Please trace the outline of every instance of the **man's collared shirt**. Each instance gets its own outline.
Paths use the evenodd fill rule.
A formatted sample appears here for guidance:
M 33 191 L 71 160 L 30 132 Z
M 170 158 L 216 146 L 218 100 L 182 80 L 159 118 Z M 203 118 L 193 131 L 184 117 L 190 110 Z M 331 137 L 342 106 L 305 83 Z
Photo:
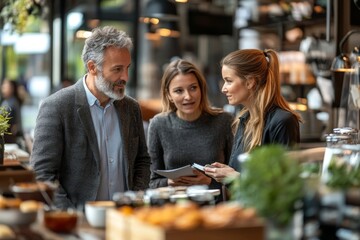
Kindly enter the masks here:
M 122 139 L 121 137 L 120 122 L 114 104 L 114 99 L 110 99 L 109 103 L 104 107 L 100 106 L 99 100 L 91 93 L 86 84 L 86 77 L 84 77 L 83 82 L 87 98 L 89 105 L 93 123 L 97 138 L 97 141 L 101 159 L 100 168 L 101 168 L 100 183 L 96 200 L 112 200 L 113 194 L 116 192 L 123 192 L 127 190 L 125 169 L 126 169 L 123 159 Z

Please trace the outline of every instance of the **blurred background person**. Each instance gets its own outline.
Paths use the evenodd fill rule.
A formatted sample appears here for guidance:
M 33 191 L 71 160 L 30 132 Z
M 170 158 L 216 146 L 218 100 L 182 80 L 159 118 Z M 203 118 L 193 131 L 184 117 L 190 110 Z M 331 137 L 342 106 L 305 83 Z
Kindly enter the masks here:
M 4 137 L 5 143 L 16 143 L 20 142 L 23 138 L 22 119 L 21 112 L 21 108 L 23 101 L 19 96 L 18 91 L 18 84 L 16 80 L 4 79 L 1 86 L 1 93 L 2 97 L 1 102 L 1 106 L 6 107 L 10 113 L 10 127 L 9 132 L 12 134 L 5 134 Z

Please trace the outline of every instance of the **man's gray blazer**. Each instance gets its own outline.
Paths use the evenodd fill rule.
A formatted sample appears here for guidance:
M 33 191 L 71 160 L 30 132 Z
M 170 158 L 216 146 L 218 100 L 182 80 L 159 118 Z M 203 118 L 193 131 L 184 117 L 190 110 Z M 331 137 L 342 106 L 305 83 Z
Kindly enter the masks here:
M 80 207 L 87 201 L 95 200 L 100 182 L 100 157 L 96 135 L 85 91 L 82 80 L 51 95 L 42 102 L 37 118 L 34 136 L 33 150 L 31 156 L 31 165 L 35 171 L 37 180 L 44 181 L 59 181 L 59 189 L 55 196 L 55 203 L 59 208 Z M 150 160 L 147 149 L 140 106 L 133 98 L 126 96 L 121 100 L 114 102 L 120 121 L 119 120 L 123 145 L 124 159 L 127 163 L 127 189 L 136 191 L 148 188 L 150 169 Z

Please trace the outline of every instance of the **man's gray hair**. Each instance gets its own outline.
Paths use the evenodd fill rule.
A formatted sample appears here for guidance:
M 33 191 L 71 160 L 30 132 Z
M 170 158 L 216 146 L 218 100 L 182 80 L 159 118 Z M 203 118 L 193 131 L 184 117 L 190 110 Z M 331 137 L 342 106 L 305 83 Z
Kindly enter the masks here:
M 125 48 L 131 51 L 133 44 L 131 39 L 126 32 L 118 30 L 111 26 L 106 26 L 104 27 L 100 27 L 93 29 L 91 36 L 86 39 L 84 47 L 82 53 L 82 59 L 85 66 L 86 72 L 88 72 L 87 63 L 88 61 L 93 60 L 99 70 L 102 70 L 102 66 L 104 58 L 104 53 L 105 49 L 111 46 L 118 48 Z

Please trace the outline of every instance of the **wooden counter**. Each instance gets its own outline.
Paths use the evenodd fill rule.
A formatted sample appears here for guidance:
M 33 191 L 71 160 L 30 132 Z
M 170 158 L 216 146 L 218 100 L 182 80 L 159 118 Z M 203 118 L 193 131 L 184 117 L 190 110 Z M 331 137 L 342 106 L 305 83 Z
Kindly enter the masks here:
M 243 224 L 242 226 L 221 228 L 206 228 L 202 227 L 190 229 L 169 229 L 158 226 L 145 223 L 130 215 L 124 215 L 114 208 L 107 211 L 106 222 L 106 240 L 111 240 L 115 239 L 124 240 L 185 240 L 183 239 L 192 240 L 216 240 L 220 239 L 233 240 L 263 240 L 265 237 L 265 230 L 264 225 L 260 222 L 248 222 Z
M 39 222 L 34 224 L 30 227 L 31 232 L 32 232 L 39 235 L 44 239 L 59 240 L 75 240 L 79 239 L 94 240 L 104 240 L 105 238 L 105 229 L 101 228 L 94 228 L 89 225 L 84 217 L 83 216 L 80 220 L 77 230 L 70 234 L 67 234 L 55 233 L 45 228 L 42 223 Z
M 28 163 L 30 158 L 30 154 L 27 152 L 19 148 L 20 147 L 16 144 L 5 144 L 5 148 L 4 161 L 7 160 L 10 162 L 10 160 L 13 160 L 19 162 Z M 9 159 L 6 159 L 7 158 Z

